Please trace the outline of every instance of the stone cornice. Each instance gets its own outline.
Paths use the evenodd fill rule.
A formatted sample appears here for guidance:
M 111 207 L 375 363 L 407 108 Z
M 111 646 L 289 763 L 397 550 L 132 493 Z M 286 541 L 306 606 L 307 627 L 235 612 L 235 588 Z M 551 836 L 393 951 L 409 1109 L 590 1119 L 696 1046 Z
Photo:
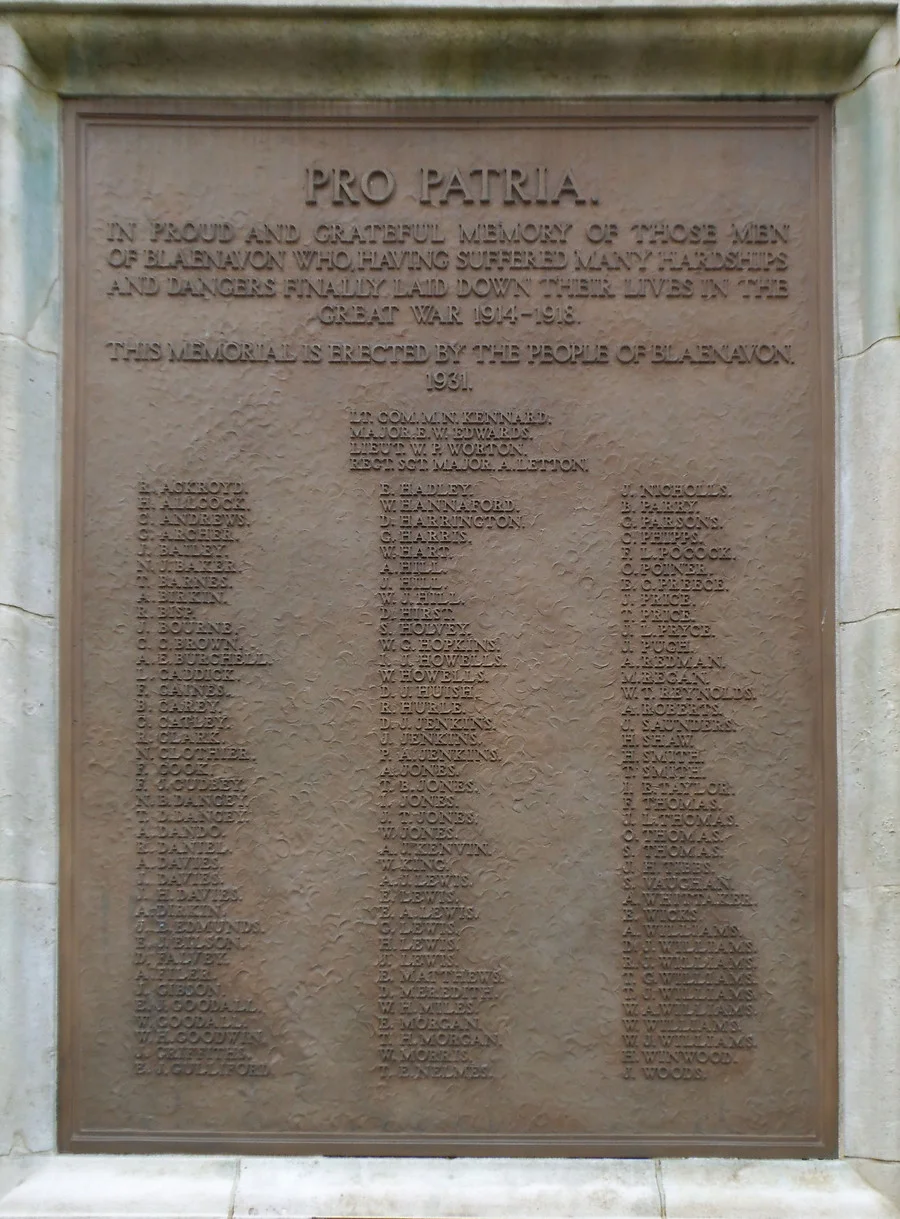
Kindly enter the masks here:
M 896 61 L 896 5 L 882 0 L 792 0 L 788 3 L 736 0 L 676 5 L 666 0 L 553 3 L 505 0 L 487 7 L 452 0 L 383 2 L 379 0 L 178 0 L 4 0 L 0 12 L 18 32 L 52 88 L 66 95 L 369 98 L 428 97 L 543 97 L 550 98 L 831 96 L 851 88 L 873 70 Z
M 798 16 L 825 18 L 850 15 L 876 16 L 895 13 L 898 6 L 895 0 L 491 0 L 490 4 L 481 0 L 1 0 L 0 13 L 94 13 L 103 14 L 138 13 L 142 14 L 296 16 L 311 12 L 345 13 L 350 12 L 443 12 L 472 14 L 486 18 L 499 13 L 541 13 L 551 16 L 576 12 L 607 16 L 672 16 L 682 20 L 705 16 L 720 17 L 729 15 L 779 17 Z

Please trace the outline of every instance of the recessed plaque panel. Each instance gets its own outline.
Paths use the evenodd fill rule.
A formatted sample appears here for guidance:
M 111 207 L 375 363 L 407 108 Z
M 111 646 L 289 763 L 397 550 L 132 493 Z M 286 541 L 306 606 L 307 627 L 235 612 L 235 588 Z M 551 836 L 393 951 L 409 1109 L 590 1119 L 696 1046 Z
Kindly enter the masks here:
M 834 1007 L 827 109 L 814 107 L 597 108 L 525 106 L 270 108 L 71 105 L 67 115 L 67 375 L 63 688 L 64 901 L 62 1139 L 67 1149 L 170 1149 L 499 1154 L 828 1153 L 834 1136 Z

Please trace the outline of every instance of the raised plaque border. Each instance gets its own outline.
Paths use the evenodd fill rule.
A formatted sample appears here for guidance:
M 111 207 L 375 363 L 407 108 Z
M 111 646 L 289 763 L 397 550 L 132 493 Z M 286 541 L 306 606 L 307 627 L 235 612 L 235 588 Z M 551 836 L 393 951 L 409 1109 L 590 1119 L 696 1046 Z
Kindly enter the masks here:
M 64 272 L 60 660 L 60 886 L 58 1139 L 60 1151 L 95 1153 L 169 1153 L 378 1156 L 526 1156 L 639 1158 L 673 1156 L 829 1157 L 837 1154 L 838 1094 L 837 879 L 837 768 L 836 764 L 834 503 L 835 499 L 831 180 L 832 106 L 825 101 L 596 104 L 581 102 L 484 101 L 422 102 L 286 102 L 125 99 L 63 101 L 63 264 Z M 77 1130 L 75 1116 L 79 1034 L 75 996 L 79 931 L 75 917 L 75 854 L 78 838 L 78 744 L 75 728 L 80 719 L 81 673 L 80 622 L 83 433 L 81 356 L 85 337 L 79 266 L 84 265 L 85 133 L 91 125 L 155 124 L 256 126 L 309 124 L 316 127 L 451 126 L 573 127 L 658 125 L 810 128 L 814 132 L 816 168 L 815 236 L 818 249 L 815 316 L 819 357 L 812 394 L 819 407 L 813 423 L 820 453 L 817 482 L 812 491 L 817 527 L 812 568 L 817 596 L 809 627 L 820 639 L 817 679 L 820 695 L 814 733 L 819 791 L 816 953 L 817 1017 L 820 1074 L 818 1127 L 807 1135 L 784 1137 L 477 1135 L 244 1134 Z

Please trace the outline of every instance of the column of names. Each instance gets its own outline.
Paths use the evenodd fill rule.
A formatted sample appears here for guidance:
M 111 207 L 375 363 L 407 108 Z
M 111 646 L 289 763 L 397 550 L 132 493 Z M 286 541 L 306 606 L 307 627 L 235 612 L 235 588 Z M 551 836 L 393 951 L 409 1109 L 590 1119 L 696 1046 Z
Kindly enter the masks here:
M 250 523 L 248 495 L 241 482 L 218 480 L 140 482 L 137 495 L 136 718 L 135 809 L 137 824 L 137 870 L 134 909 L 134 1071 L 142 1075 L 268 1075 L 266 1036 L 255 1000 L 238 997 L 222 976 L 263 930 L 258 918 L 242 913 L 242 891 L 228 880 L 226 865 L 233 848 L 234 830 L 250 819 L 246 774 L 255 756 L 232 722 L 229 707 L 244 667 L 268 664 L 265 657 L 244 643 L 240 627 L 227 614 L 230 592 L 240 574 L 238 559 L 242 537 Z
M 668 1081 L 702 1080 L 746 1058 L 755 1048 L 752 1020 L 757 1004 L 756 951 L 741 912 L 755 903 L 728 876 L 728 843 L 740 833 L 739 814 L 730 782 L 717 775 L 704 745 L 713 735 L 741 732 L 740 709 L 756 701 L 756 690 L 732 675 L 714 627 L 726 611 L 736 556 L 727 542 L 729 491 L 723 483 L 625 485 L 621 498 L 623 845 L 623 1077 Z

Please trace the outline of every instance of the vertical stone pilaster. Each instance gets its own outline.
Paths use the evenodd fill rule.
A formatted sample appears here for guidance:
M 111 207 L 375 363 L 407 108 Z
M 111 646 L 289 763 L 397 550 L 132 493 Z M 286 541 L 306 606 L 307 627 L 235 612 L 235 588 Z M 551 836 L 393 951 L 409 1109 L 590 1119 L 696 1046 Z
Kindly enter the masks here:
M 842 1151 L 873 1184 L 900 1202 L 900 810 L 900 484 L 900 206 L 900 70 L 888 65 L 837 101 L 835 176 L 838 432 L 838 735 L 839 745 Z
M 59 221 L 58 102 L 44 88 L 12 28 L 0 23 L 0 1156 L 6 1156 L 4 1177 L 15 1176 L 14 1160 L 55 1147 L 55 997 L 57 900 L 57 612 L 59 433 L 58 384 L 59 344 Z

